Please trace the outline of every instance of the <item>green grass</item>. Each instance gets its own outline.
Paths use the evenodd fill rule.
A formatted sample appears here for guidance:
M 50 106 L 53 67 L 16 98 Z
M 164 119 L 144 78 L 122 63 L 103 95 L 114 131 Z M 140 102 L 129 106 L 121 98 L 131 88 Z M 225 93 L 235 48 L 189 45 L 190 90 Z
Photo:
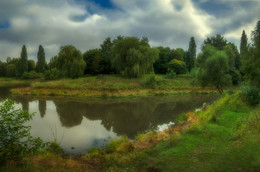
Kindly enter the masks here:
M 33 80 L 23 80 L 14 78 L 0 77 L 0 86 L 10 86 L 25 85 L 29 85 L 33 82 L 35 81 Z
M 217 102 L 205 112 L 200 113 L 202 124 L 198 126 L 194 126 L 184 133 L 177 139 L 173 137 L 171 140 L 164 142 L 149 150 L 143 153 L 140 157 L 144 171 L 147 167 L 161 171 L 231 171 L 260 171 L 260 114 L 259 112 L 255 115 L 254 109 L 241 102 L 237 94 L 231 97 L 229 96 L 223 98 Z M 216 119 L 212 121 L 210 117 L 206 118 L 202 116 L 211 114 L 217 114 Z
M 35 88 L 46 88 L 53 89 L 57 88 L 68 89 L 74 89 L 103 90 L 126 90 L 141 89 L 146 88 L 143 84 L 144 81 L 149 75 L 144 76 L 140 78 L 124 78 L 120 76 L 116 75 L 103 75 L 101 76 L 92 76 L 84 77 L 77 79 L 62 79 L 53 81 L 39 82 L 36 83 L 32 86 Z M 158 89 L 184 89 L 199 88 L 199 86 L 195 87 L 191 84 L 191 80 L 190 77 L 182 77 L 184 76 L 177 77 L 173 79 L 166 79 L 164 75 L 156 75 L 156 80 L 160 81 L 158 85 L 155 87 Z
M 118 75 L 100 75 L 96 76 L 91 76 L 83 77 L 76 79 L 67 79 L 67 78 L 56 80 L 51 81 L 41 80 L 37 80 L 31 84 L 31 86 L 25 89 L 13 89 L 11 93 L 17 94 L 21 94 L 53 96 L 66 96 L 89 97 L 116 97 L 141 96 L 154 95 L 175 94 L 179 94 L 202 93 L 208 93 L 216 91 L 216 89 L 212 87 L 202 88 L 198 85 L 192 83 L 192 79 L 190 75 L 180 75 L 175 78 L 171 79 L 167 79 L 165 75 L 156 75 L 154 79 L 150 82 L 151 75 L 145 75 L 139 78 L 124 78 Z

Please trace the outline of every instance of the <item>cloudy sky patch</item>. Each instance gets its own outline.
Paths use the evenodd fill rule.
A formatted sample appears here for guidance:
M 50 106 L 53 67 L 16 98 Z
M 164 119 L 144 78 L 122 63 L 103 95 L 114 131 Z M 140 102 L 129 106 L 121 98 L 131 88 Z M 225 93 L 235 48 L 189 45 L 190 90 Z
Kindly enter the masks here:
M 39 45 L 42 44 L 45 50 L 47 60 L 58 53 L 60 46 L 68 44 L 72 44 L 83 52 L 93 48 L 98 48 L 106 37 L 110 37 L 115 38 L 119 35 L 127 36 L 148 37 L 152 46 L 167 46 L 171 48 L 182 48 L 187 49 L 190 37 L 194 35 L 198 49 L 203 41 L 207 36 L 213 36 L 218 33 L 223 35 L 230 41 L 234 42 L 238 45 L 243 28 L 249 36 L 259 18 L 260 14 L 260 1 L 256 0 L 252 1 L 236 0 L 130 0 L 48 0 L 44 1 L 38 0 L 0 0 L 0 58 L 3 62 L 7 57 L 19 57 L 22 45 L 25 44 L 30 58 L 35 60 Z

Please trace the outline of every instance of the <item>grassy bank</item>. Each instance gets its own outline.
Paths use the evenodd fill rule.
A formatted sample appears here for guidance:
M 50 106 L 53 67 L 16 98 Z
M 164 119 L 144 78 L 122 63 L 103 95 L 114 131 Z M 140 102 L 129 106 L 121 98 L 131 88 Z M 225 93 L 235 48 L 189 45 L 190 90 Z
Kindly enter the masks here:
M 141 96 L 159 94 L 175 94 L 198 93 L 202 93 L 217 92 L 213 87 L 203 88 L 193 83 L 192 82 L 193 78 L 188 75 L 179 76 L 173 79 L 168 79 L 161 75 L 156 75 L 155 79 L 151 75 L 144 76 L 140 78 L 123 78 L 119 76 L 113 75 L 102 75 L 100 76 L 94 76 L 84 77 L 77 79 L 63 79 L 52 81 L 41 81 L 32 83 L 30 87 L 13 89 L 11 93 L 18 94 L 34 95 L 57 96 L 66 96 L 89 97 L 107 97 L 105 96 L 114 97 L 137 96 Z
M 25 80 L 13 78 L 0 77 L 0 87 L 9 87 L 9 86 L 11 87 L 21 85 L 26 85 L 24 86 L 28 85 L 32 84 L 32 83 L 37 81 L 35 80 Z
M 11 162 L 0 170 L 6 171 L 10 170 L 43 171 L 47 170 L 52 171 L 260 171 L 260 106 L 252 107 L 246 104 L 238 93 L 233 95 L 227 95 L 206 108 L 202 111 L 198 112 L 191 112 L 181 116 L 178 120 L 177 124 L 173 127 L 161 132 L 156 132 L 152 131 L 144 134 L 139 134 L 134 142 L 130 141 L 126 138 L 111 141 L 105 149 L 94 149 L 89 153 L 83 156 L 77 157 L 64 157 L 50 153 L 44 153 L 24 158 L 18 167 L 17 162 Z

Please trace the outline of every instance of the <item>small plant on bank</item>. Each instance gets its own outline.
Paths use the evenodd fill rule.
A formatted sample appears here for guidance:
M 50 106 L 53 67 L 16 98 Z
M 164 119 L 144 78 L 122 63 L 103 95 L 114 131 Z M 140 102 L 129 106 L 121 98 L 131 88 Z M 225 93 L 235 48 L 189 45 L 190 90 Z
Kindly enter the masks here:
M 44 72 L 44 78 L 47 80 L 52 80 L 60 78 L 59 77 L 59 71 L 55 68 L 48 70 Z
M 52 153 L 53 154 L 64 155 L 65 153 L 63 149 L 61 147 L 59 143 L 55 142 L 51 142 L 46 150 Z
M 176 77 L 176 73 L 174 71 L 170 70 L 166 75 L 167 80 L 168 79 L 172 79 Z
M 34 72 L 36 71 L 32 71 L 28 72 L 24 72 L 21 77 L 23 79 L 33 79 L 40 78 L 42 75 L 39 73 Z
M 151 75 L 143 81 L 143 85 L 146 87 L 150 88 L 154 88 L 158 85 L 157 84 L 156 78 L 154 74 Z
M 15 160 L 20 158 L 31 153 L 34 153 L 48 145 L 39 138 L 33 138 L 30 134 L 30 126 L 23 125 L 28 121 L 31 120 L 34 114 L 29 113 L 20 109 L 15 109 L 14 104 L 16 103 L 8 99 L 0 102 L 0 139 L 1 137 L 0 144 L 0 158 L 1 162 L 8 160 Z
M 258 87 L 247 84 L 245 86 L 244 84 L 241 88 L 242 92 L 242 94 L 246 100 L 250 105 L 257 105 L 260 101 L 260 89 Z

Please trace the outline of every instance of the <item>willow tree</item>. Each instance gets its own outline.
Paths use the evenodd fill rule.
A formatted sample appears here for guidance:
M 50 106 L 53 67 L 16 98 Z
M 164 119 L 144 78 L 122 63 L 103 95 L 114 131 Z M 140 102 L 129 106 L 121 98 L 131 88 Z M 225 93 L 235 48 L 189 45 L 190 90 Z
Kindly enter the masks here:
M 78 77 L 83 75 L 85 68 L 86 64 L 84 60 L 83 59 L 81 52 L 71 45 L 65 45 L 67 46 L 62 46 L 58 55 L 57 60 L 57 66 L 59 70 L 65 77 L 78 78 Z
M 148 42 L 147 38 L 141 40 L 135 37 L 124 37 L 121 39 L 119 39 L 115 42 L 112 50 L 115 57 L 113 63 L 114 66 L 117 72 L 126 77 L 138 77 L 142 75 L 142 74 L 146 74 L 154 71 L 153 66 L 153 65 L 158 57 L 159 57 L 159 53 L 157 49 L 151 48 Z

